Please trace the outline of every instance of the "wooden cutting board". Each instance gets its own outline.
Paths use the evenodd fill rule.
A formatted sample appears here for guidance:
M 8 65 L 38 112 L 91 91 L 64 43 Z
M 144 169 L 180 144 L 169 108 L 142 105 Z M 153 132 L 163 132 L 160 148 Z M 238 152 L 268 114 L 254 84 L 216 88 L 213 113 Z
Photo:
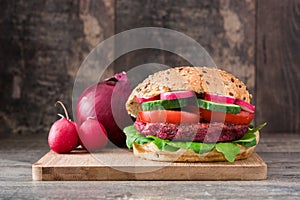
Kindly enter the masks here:
M 52 151 L 49 152 L 38 161 L 32 165 L 32 174 L 33 180 L 57 181 L 72 180 L 84 181 L 93 180 L 259 180 L 266 179 L 267 175 L 267 164 L 255 153 L 247 159 L 233 162 L 235 163 L 221 162 L 199 163 L 176 163 L 149 161 L 135 157 L 132 152 L 126 149 L 112 149 L 104 151 L 100 153 L 95 153 L 91 154 L 79 149 L 73 151 L 69 154 L 58 154 Z

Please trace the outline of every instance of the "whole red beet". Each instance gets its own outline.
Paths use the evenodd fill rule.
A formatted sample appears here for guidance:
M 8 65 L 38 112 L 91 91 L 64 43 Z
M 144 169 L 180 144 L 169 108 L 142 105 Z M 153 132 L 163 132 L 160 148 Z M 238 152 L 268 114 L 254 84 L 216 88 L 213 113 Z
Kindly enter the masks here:
M 84 122 L 81 125 L 78 131 L 79 136 L 82 147 L 88 150 L 88 151 L 92 151 L 101 149 L 105 147 L 107 143 L 108 139 L 107 138 L 107 133 L 103 125 L 98 122 L 98 120 L 89 118 Z
M 65 111 L 66 119 L 64 116 L 60 115 L 62 118 L 56 121 L 51 127 L 50 132 L 49 130 L 48 141 L 49 147 L 54 151 L 58 153 L 68 153 L 70 152 L 78 146 L 79 141 L 76 124 L 69 119 L 67 112 L 64 106 L 61 102 L 57 102 L 62 105 Z
M 131 91 L 130 87 L 130 83 L 127 77 L 125 71 L 121 73 L 117 74 L 112 77 L 93 85 L 89 87 L 82 93 L 77 102 L 76 109 L 76 115 L 78 124 L 80 125 L 89 118 L 96 118 L 104 126 L 106 130 L 108 135 L 108 139 L 114 144 L 120 147 L 124 147 L 126 144 L 126 139 L 125 135 L 122 130 L 126 126 L 132 124 L 132 120 L 128 115 L 125 108 L 125 104 Z

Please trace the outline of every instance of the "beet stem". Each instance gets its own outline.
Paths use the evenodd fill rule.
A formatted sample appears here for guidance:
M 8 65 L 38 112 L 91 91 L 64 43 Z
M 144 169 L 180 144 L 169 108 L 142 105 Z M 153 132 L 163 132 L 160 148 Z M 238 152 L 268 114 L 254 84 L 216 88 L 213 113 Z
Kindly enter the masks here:
M 66 117 L 61 114 L 57 114 L 59 117 L 64 118 Z
M 64 105 L 61 101 L 57 101 L 56 104 L 60 104 L 64 110 L 66 118 L 68 119 L 66 120 L 69 120 L 69 116 L 65 106 Z

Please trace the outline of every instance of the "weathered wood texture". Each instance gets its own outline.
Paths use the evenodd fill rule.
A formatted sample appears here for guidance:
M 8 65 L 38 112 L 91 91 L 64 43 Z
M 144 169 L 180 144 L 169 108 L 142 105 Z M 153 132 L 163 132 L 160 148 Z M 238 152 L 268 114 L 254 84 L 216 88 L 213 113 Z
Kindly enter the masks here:
M 262 1 L 257 1 L 257 45 L 256 49 L 257 59 L 256 83 L 257 115 L 257 119 L 261 122 L 266 121 L 270 124 L 265 129 L 280 132 L 300 132 L 300 126 L 300 58 L 299 54 L 300 46 L 300 1 L 291 0 L 281 1 L 264 0 Z
M 183 33 L 194 39 L 204 47 L 212 57 L 216 65 L 234 74 L 246 83 L 252 93 L 254 93 L 255 71 L 254 63 L 255 63 L 254 53 L 255 39 L 255 1 L 230 1 L 209 0 L 199 1 L 195 0 L 183 1 L 179 1 L 165 0 L 161 1 L 141 0 L 134 0 L 129 2 L 125 0 L 116 0 L 116 34 L 129 29 L 147 26 L 170 28 Z M 178 56 L 170 53 L 157 50 L 140 50 L 142 51 L 133 52 L 120 58 L 116 63 L 116 68 L 125 67 L 125 69 L 130 69 L 138 65 L 144 64 L 148 62 L 156 62 L 172 66 L 177 66 L 190 64 Z
M 49 150 L 46 137 L 42 135 L 36 136 L 22 136 L 0 140 L 0 183 L 1 187 L 0 194 L 1 198 L 6 199 L 92 199 L 183 199 L 291 199 L 299 199 L 300 193 L 300 134 L 269 134 L 263 133 L 259 144 L 256 151 L 268 165 L 268 175 L 267 180 L 261 181 L 90 181 L 86 182 L 70 181 L 58 181 L 32 182 L 31 164 L 36 161 Z
M 6 0 L 0 0 L 0 6 L 1 10 L 0 17 L 0 29 L 1 33 L 0 40 L 0 94 L 1 98 L 0 109 L 0 137 L 6 134 L 47 133 L 51 124 L 56 118 L 57 108 L 53 107 L 57 99 L 65 102 L 71 112 L 71 103 L 72 89 L 76 73 L 81 63 L 92 48 L 105 38 L 114 34 L 114 1 L 108 0 L 79 0 L 75 1 L 71 0 L 62 1 L 58 0 L 49 0 L 41 1 L 37 0 L 25 1 L 18 0 L 14 1 Z
M 76 73 L 81 63 L 90 51 L 101 41 L 114 34 L 133 28 L 148 26 L 164 27 L 179 31 L 193 38 L 205 48 L 218 66 L 234 74 L 246 83 L 254 97 L 252 102 L 257 103 L 257 123 L 268 121 L 268 125 L 265 129 L 274 132 L 299 132 L 300 127 L 299 96 L 299 68 L 300 60 L 297 54 L 299 50 L 299 1 L 293 0 L 280 1 L 264 0 L 207 0 L 199 1 L 195 0 L 183 1 L 164 0 L 160 1 L 142 0 L 134 0 L 130 1 L 122 0 L 48 0 L 42 1 L 0 0 L 0 29 L 0 138 L 10 134 L 41 133 L 47 134 L 50 125 L 56 118 L 57 109 L 54 105 L 55 101 L 59 99 L 66 103 L 70 112 L 72 89 Z M 111 67 L 108 74 L 131 69 L 138 65 L 155 62 L 172 66 L 188 64 L 187 61 L 173 54 L 156 50 L 139 50 L 125 55 L 118 59 Z M 87 76 L 97 75 L 87 73 Z
M 32 174 L 33 180 L 48 181 L 75 180 L 80 181 L 103 180 L 262 180 L 267 178 L 267 166 L 263 160 L 255 153 L 247 159 L 235 161 L 234 163 L 224 162 L 196 163 L 170 163 L 145 160 L 134 156 L 132 152 L 126 149 L 108 149 L 98 153 L 91 154 L 81 149 L 77 149 L 69 154 L 58 154 L 52 151 L 49 152 L 32 165 Z

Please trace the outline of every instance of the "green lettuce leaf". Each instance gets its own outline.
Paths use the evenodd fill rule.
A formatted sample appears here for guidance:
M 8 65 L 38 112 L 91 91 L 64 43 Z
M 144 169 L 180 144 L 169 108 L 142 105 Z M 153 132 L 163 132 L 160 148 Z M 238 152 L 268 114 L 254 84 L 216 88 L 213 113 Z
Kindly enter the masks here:
M 196 153 L 202 154 L 205 153 L 209 152 L 214 148 L 215 144 L 206 143 L 196 142 L 173 142 L 173 141 L 168 143 L 169 146 L 172 146 L 179 149 L 180 148 L 186 149 L 188 150 L 192 150 Z
M 129 149 L 131 149 L 134 143 L 140 144 L 140 145 L 152 142 L 161 150 L 174 152 L 181 148 L 183 149 L 192 150 L 196 153 L 203 154 L 209 152 L 215 148 L 218 152 L 222 153 L 229 162 L 234 162 L 236 155 L 241 151 L 237 145 L 238 144 L 247 147 L 251 147 L 256 145 L 256 137 L 255 133 L 263 128 L 267 124 L 265 123 L 255 128 L 251 125 L 249 125 L 248 131 L 241 139 L 230 142 L 220 142 L 215 144 L 213 143 L 189 142 L 185 142 L 165 140 L 158 138 L 154 136 L 145 136 L 141 134 L 135 129 L 133 125 L 127 127 L 123 130 L 126 135 L 126 144 Z
M 146 136 L 146 138 L 151 139 L 152 139 L 152 142 L 161 150 L 166 150 L 166 147 L 170 141 L 169 140 L 165 140 L 158 138 L 154 136 Z
M 246 147 L 251 147 L 256 145 L 257 144 L 256 139 L 256 137 L 255 132 L 256 132 L 262 129 L 266 124 L 267 123 L 264 123 L 260 125 L 259 126 L 255 128 L 254 129 L 252 125 L 249 125 L 248 130 L 248 131 L 243 137 L 238 140 L 233 141 L 233 143 L 239 144 Z
M 145 144 L 151 142 L 152 142 L 153 139 L 149 138 L 146 137 L 141 134 L 135 129 L 133 125 L 131 126 L 125 127 L 123 131 L 126 135 L 126 144 L 129 149 L 131 149 L 133 145 L 134 142 L 138 144 Z
M 230 162 L 234 162 L 234 161 L 236 157 L 236 155 L 240 153 L 240 149 L 235 143 L 229 142 L 221 142 L 216 144 L 216 150 L 224 155 L 226 159 Z
M 260 125 L 255 128 L 254 129 L 252 125 L 249 125 L 248 130 L 247 134 L 248 133 L 254 133 L 260 130 L 265 126 L 266 126 L 267 123 L 266 122 Z
M 256 139 L 256 135 L 253 133 L 246 133 L 241 139 L 233 141 L 233 143 L 239 144 L 243 146 L 249 147 L 254 146 L 257 144 Z

